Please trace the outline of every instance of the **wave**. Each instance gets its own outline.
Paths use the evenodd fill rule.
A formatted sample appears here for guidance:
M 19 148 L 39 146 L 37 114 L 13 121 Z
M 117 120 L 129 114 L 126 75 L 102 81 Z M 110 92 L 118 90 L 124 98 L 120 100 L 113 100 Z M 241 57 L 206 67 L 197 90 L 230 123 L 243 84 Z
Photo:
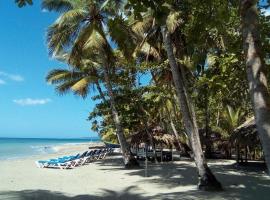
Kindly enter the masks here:
M 93 141 L 85 140 L 58 140 L 38 139 L 0 139 L 0 160 L 13 159 L 11 160 L 15 159 L 32 156 L 33 155 L 39 155 L 52 154 L 60 152 L 70 151 L 70 149 L 77 149 L 77 146 L 81 145 L 85 145 L 86 147 L 97 143 L 101 141 L 97 140 L 91 140 Z
M 31 145 L 30 147 L 36 152 L 43 154 L 53 153 L 57 152 L 54 147 L 56 146 L 53 145 Z

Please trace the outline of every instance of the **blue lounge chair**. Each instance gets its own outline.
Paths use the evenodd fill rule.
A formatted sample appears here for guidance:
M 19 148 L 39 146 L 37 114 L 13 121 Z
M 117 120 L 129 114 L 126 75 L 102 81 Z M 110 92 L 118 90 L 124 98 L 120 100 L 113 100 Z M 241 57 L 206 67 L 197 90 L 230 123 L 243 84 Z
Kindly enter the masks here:
M 40 168 L 57 167 L 61 169 L 73 168 L 74 167 L 78 165 L 81 159 L 87 155 L 88 151 L 87 151 L 82 154 L 78 154 L 75 156 L 65 156 L 60 158 L 47 160 L 36 161 L 36 165 Z

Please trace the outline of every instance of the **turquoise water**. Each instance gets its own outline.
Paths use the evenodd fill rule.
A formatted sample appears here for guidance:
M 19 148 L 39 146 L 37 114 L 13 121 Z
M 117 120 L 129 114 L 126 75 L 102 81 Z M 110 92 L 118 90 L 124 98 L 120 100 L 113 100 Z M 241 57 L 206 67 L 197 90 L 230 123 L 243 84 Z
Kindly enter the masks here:
M 60 145 L 71 144 L 78 144 L 83 143 L 96 142 L 101 141 L 97 138 L 81 139 L 48 139 L 26 138 L 0 138 L 0 160 L 13 159 L 21 158 L 34 155 L 39 155 L 43 154 L 54 153 L 55 151 L 53 147 Z

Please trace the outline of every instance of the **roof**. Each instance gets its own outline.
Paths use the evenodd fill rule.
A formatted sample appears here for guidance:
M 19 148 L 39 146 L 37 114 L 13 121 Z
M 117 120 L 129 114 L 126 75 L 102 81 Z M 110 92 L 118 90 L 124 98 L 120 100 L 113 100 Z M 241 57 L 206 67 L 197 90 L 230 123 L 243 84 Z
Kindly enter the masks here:
M 150 139 L 148 133 L 149 133 L 152 137 L 153 143 L 157 145 L 162 145 L 173 146 L 176 141 L 176 140 L 175 136 L 172 135 L 164 132 L 160 127 L 156 127 L 152 128 L 149 128 L 146 132 L 146 130 L 142 130 L 136 133 L 131 135 L 128 139 L 131 145 L 137 145 L 142 143 L 146 143 L 149 145 L 151 144 Z
M 237 143 L 241 144 L 246 145 L 252 146 L 257 145 L 260 143 L 259 137 L 258 137 L 256 125 L 254 117 L 251 117 L 241 125 L 234 130 L 230 138 L 231 141 Z

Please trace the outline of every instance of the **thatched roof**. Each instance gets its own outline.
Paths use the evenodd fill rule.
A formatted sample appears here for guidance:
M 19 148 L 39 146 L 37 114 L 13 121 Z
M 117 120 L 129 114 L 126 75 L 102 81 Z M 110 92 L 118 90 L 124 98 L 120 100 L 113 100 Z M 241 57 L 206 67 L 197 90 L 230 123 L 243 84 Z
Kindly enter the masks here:
M 234 130 L 231 136 L 230 140 L 233 142 L 241 144 L 246 145 L 252 146 L 257 145 L 260 143 L 258 135 L 255 121 L 254 117 L 251 117 L 245 122 Z
M 173 135 L 166 133 L 159 127 L 154 127 L 156 128 L 149 128 L 148 131 L 152 137 L 153 143 L 156 145 L 163 145 L 172 146 L 175 144 L 176 140 L 176 139 Z M 138 145 L 142 143 L 146 143 L 146 144 L 150 145 L 150 139 L 148 133 L 145 131 L 147 130 L 143 130 L 131 135 L 128 139 L 131 145 Z

